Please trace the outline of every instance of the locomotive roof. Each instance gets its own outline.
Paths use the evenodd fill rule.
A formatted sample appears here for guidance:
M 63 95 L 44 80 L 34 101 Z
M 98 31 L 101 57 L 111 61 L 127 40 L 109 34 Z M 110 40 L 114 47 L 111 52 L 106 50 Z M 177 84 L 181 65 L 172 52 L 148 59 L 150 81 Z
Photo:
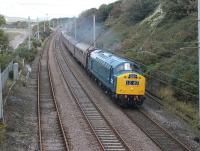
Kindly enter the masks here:
M 129 63 L 131 62 L 127 60 L 117 56 L 111 53 L 107 52 L 103 50 L 96 50 L 92 52 L 92 57 L 97 58 L 95 59 L 99 59 L 104 62 L 104 63 L 109 65 L 113 67 L 113 68 L 118 67 L 116 66 L 129 62 Z
M 77 41 L 73 38 L 74 37 L 69 36 L 66 32 L 62 32 L 63 36 L 73 44 L 75 45 L 75 44 L 79 42 Z
M 83 43 L 77 43 L 76 46 L 77 48 L 83 51 L 87 51 L 89 48 L 89 50 L 93 50 L 94 48 L 87 44 Z

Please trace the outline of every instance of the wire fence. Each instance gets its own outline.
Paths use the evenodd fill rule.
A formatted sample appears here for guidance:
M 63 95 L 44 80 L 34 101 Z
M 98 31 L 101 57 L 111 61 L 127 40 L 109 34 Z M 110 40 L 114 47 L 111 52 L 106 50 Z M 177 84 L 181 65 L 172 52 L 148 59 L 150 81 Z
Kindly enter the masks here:
M 7 81 L 9 77 L 9 74 L 12 70 L 13 72 L 13 61 L 11 61 L 8 65 L 3 71 L 1 74 L 3 75 L 1 75 L 2 85 L 2 89 L 4 89 L 6 84 L 6 80 Z

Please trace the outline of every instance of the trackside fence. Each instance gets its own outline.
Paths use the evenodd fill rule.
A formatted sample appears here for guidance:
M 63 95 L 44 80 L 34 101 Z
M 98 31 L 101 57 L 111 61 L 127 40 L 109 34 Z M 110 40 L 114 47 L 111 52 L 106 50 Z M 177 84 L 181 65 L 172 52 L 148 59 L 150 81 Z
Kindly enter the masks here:
M 11 61 L 8 65 L 3 71 L 1 74 L 2 87 L 2 91 L 3 90 L 6 84 L 6 80 L 7 81 L 9 77 L 9 74 L 12 70 L 13 72 L 13 61 Z
M 6 85 L 6 81 L 7 81 L 9 77 L 9 74 L 12 70 L 13 72 L 13 65 L 14 67 L 13 62 L 12 60 L 8 65 L 3 71 L 2 73 L 0 68 L 0 122 L 3 122 L 3 105 L 4 107 L 3 103 L 2 92 Z

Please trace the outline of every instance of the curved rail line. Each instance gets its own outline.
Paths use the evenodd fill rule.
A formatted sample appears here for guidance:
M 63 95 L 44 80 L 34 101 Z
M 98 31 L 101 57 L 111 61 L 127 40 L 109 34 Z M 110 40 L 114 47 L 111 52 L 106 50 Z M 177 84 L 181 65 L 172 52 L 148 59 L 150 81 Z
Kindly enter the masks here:
M 60 48 L 58 46 L 57 54 L 59 50 L 60 52 L 60 56 L 63 60 L 63 62 L 61 62 L 61 58 L 59 61 L 59 56 L 55 55 L 57 61 L 60 69 L 63 75 L 65 81 L 72 95 L 81 111 L 89 125 L 92 131 L 96 137 L 102 149 L 112 151 L 110 150 L 117 151 L 130 150 L 128 146 L 116 130 L 105 117 L 102 113 L 101 109 L 94 103 L 92 99 L 84 89 L 74 73 L 71 69 L 69 64 L 66 58 L 62 53 Z M 67 69 L 68 75 L 66 79 L 65 74 Z M 71 74 L 71 80 L 69 74 Z
M 38 89 L 38 97 L 37 95 L 38 102 L 37 100 L 38 106 L 37 104 L 38 110 L 37 112 L 38 116 L 38 123 L 39 147 L 40 151 L 51 149 L 56 150 L 65 150 L 69 151 L 69 147 L 61 118 L 59 111 L 57 102 L 55 96 L 55 94 L 53 86 L 53 82 L 51 77 L 51 73 L 49 65 L 49 56 L 48 54 L 50 46 L 50 40 L 48 40 L 46 44 L 43 52 L 39 60 L 38 69 L 38 75 L 37 79 Z M 45 118 L 42 117 L 44 116 Z M 45 128 L 43 127 L 46 126 Z
M 166 151 L 175 151 L 173 150 L 180 151 L 192 151 L 188 147 L 177 139 L 171 134 L 166 130 L 163 128 L 153 120 L 152 119 L 152 118 L 140 109 L 137 110 L 131 111 L 131 117 L 129 113 L 128 115 L 126 111 L 127 110 L 123 111 L 129 118 L 132 121 L 151 139 L 161 150 Z M 153 98 L 155 97 L 151 96 L 152 99 L 156 99 L 154 100 L 161 105 L 162 105 L 157 99 L 159 98 Z M 148 97 L 150 97 L 150 95 L 148 92 Z M 61 56 L 65 56 L 64 54 Z M 65 61 L 67 61 L 66 58 Z

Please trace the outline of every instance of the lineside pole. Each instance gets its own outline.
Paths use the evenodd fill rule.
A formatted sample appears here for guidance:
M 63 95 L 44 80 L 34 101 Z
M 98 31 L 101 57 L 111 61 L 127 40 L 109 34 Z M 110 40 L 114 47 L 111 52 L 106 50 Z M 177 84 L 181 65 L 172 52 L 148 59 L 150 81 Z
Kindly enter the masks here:
M 75 24 L 74 31 L 74 35 L 76 41 L 77 35 L 77 26 L 76 19 L 75 17 L 74 24 Z
M 200 0 L 198 0 L 198 52 L 199 66 L 199 120 L 200 118 Z
M 40 39 L 40 35 L 39 31 L 40 33 L 39 24 L 39 19 L 37 17 L 37 31 L 38 35 L 37 33 L 38 38 L 37 36 L 38 40 Z
M 1 67 L 0 70 L 0 122 L 4 123 L 3 122 L 3 105 L 2 92 L 2 82 L 1 78 L 2 80 L 1 75 Z
M 30 37 L 31 35 L 31 30 L 30 17 L 28 17 L 28 28 L 29 32 L 28 43 L 28 48 L 30 51 L 31 47 Z
M 45 17 L 44 20 L 44 33 L 46 31 L 45 26 Z
M 45 15 L 47 15 L 47 19 L 49 28 L 50 30 L 50 22 L 48 14 Z
M 93 39 L 94 47 L 96 47 L 96 17 L 97 16 L 93 15 Z

